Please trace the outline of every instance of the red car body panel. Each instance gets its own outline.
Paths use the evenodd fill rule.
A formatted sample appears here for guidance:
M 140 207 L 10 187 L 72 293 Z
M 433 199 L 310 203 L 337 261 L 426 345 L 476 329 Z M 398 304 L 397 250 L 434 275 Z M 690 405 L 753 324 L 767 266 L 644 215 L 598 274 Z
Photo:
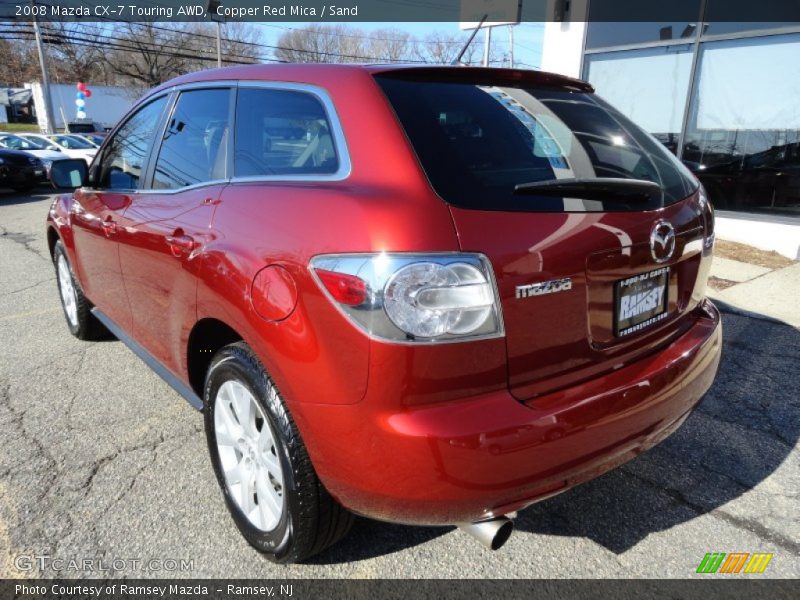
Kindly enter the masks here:
M 693 208 L 697 200 L 696 196 L 663 209 L 648 212 L 586 213 L 513 213 L 451 208 L 463 251 L 483 251 L 492 261 L 503 307 L 508 353 L 509 384 L 513 395 L 523 400 L 599 374 L 655 348 L 684 331 L 690 324 L 680 317 L 695 307 L 704 296 L 706 277 L 697 277 L 699 268 L 708 269 L 711 257 L 702 253 L 703 233 L 697 210 Z M 616 339 L 613 332 L 613 282 L 659 267 L 650 256 L 649 238 L 652 224 L 660 219 L 670 220 L 676 231 L 675 259 L 670 263 L 669 318 L 639 335 Z M 571 293 L 543 295 L 534 301 L 517 299 L 514 292 L 517 286 L 565 277 L 573 279 Z
M 367 516 L 409 523 L 455 523 L 510 512 L 597 475 L 649 448 L 679 426 L 710 386 L 720 358 L 721 336 L 718 313 L 703 296 L 711 255 L 703 245 L 702 223 L 695 196 L 657 211 L 577 214 L 480 211 L 447 206 L 434 192 L 388 102 L 372 76 L 386 67 L 280 65 L 236 68 L 186 75 L 161 87 L 206 81 L 262 80 L 306 83 L 325 89 L 337 110 L 351 160 L 351 174 L 339 182 L 230 182 L 170 193 L 152 191 L 121 196 L 84 189 L 54 202 L 48 224 L 64 242 L 86 296 L 180 381 L 191 386 L 189 344 L 194 328 L 211 320 L 224 323 L 254 349 L 287 402 L 321 481 L 344 506 Z M 309 260 L 324 253 L 383 252 L 480 252 L 488 257 L 495 272 L 506 331 L 505 337 L 439 345 L 396 344 L 372 339 L 350 322 L 325 295 L 309 271 Z M 670 318 L 635 336 L 615 340 L 612 330 L 611 282 L 655 268 L 647 243 L 654 220 L 668 218 L 677 231 L 676 257 L 670 264 Z M 529 301 L 515 299 L 515 286 L 571 276 L 574 290 Z M 544 83 L 590 88 L 587 84 L 548 74 L 527 73 L 520 76 Z M 113 233 L 102 225 L 109 216 L 117 222 Z M 190 247 L 169 241 L 189 235 Z M 271 279 L 260 280 L 268 266 Z
M 694 325 L 663 351 L 601 377 L 539 397 L 535 403 L 521 404 L 505 388 L 426 406 L 398 407 L 394 396 L 387 399 L 382 386 L 376 386 L 357 407 L 303 406 L 295 413 L 316 468 L 330 490 L 348 507 L 362 514 L 391 521 L 440 524 L 462 522 L 511 512 L 599 475 L 655 445 L 678 427 L 711 385 L 720 359 L 721 335 L 717 311 L 708 303 L 697 309 Z

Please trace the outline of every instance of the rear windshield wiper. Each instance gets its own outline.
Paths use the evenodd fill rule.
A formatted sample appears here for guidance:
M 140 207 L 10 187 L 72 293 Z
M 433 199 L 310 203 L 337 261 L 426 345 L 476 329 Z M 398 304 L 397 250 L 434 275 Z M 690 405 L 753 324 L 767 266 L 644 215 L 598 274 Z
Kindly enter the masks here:
M 663 190 L 659 184 L 645 180 L 621 178 L 594 178 L 590 179 L 557 179 L 517 184 L 514 189 L 514 194 L 522 194 L 575 197 L 593 200 L 646 200 L 660 196 Z

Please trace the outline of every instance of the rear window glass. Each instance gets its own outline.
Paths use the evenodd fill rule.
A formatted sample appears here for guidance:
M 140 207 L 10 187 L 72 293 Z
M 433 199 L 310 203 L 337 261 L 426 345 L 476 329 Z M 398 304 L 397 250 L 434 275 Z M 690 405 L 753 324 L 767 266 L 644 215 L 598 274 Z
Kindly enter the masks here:
M 543 211 L 585 211 L 646 210 L 671 204 L 691 194 L 697 187 L 695 180 L 680 162 L 654 138 L 640 129 L 616 110 L 592 93 L 552 88 L 508 87 L 504 84 L 492 85 L 423 81 L 377 76 L 377 80 L 393 107 L 434 189 L 446 202 L 459 206 L 489 210 Z M 593 179 L 597 178 L 642 179 L 658 183 L 664 191 L 646 200 L 597 200 L 514 193 L 517 184 L 563 179 Z
M 240 88 L 238 94 L 234 157 L 234 171 L 236 177 L 283 175 L 333 174 L 339 169 L 339 162 L 329 122 L 324 107 L 313 94 L 298 91 L 251 88 Z

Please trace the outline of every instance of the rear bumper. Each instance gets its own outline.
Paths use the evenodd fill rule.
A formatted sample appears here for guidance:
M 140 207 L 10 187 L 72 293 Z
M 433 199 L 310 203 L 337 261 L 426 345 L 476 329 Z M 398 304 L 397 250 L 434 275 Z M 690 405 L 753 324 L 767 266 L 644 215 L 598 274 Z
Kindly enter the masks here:
M 686 333 L 660 352 L 600 377 L 522 404 L 504 390 L 429 406 L 407 408 L 396 413 L 370 408 L 369 401 L 347 406 L 306 405 L 298 419 L 318 474 L 332 494 L 351 510 L 377 519 L 410 523 L 446 524 L 475 520 L 519 509 L 604 473 L 660 442 L 678 428 L 710 387 L 717 371 L 721 352 L 721 329 L 718 311 L 706 300 L 694 313 L 696 321 Z

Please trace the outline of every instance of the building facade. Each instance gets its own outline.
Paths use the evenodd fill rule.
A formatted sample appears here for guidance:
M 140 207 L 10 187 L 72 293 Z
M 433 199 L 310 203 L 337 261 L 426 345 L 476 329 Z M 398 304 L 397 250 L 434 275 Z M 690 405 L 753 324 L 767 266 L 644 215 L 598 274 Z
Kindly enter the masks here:
M 721 215 L 753 222 L 774 222 L 774 228 L 742 225 L 741 230 L 777 231 L 771 247 L 767 240 L 741 240 L 797 258 L 800 244 L 800 23 L 730 22 L 713 20 L 725 7 L 725 0 L 681 0 L 697 10 L 697 20 L 681 22 L 612 22 L 592 21 L 593 4 L 601 0 L 573 0 L 573 10 L 584 10 L 587 22 L 548 22 L 544 35 L 542 68 L 580 77 L 592 83 L 599 94 L 662 142 L 698 176 Z

